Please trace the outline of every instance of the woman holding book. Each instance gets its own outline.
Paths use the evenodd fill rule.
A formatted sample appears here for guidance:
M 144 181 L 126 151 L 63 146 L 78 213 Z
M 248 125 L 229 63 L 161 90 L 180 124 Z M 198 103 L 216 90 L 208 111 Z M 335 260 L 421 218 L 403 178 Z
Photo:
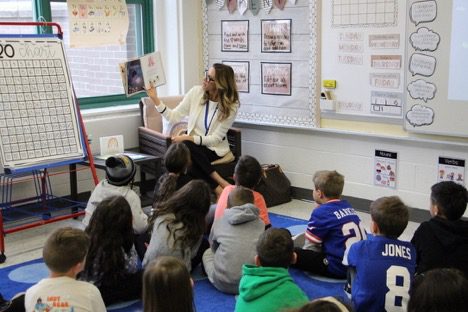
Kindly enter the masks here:
M 189 172 L 191 176 L 207 181 L 217 194 L 221 193 L 223 188 L 230 184 L 215 171 L 210 163 L 223 157 L 230 151 L 227 136 L 227 132 L 234 122 L 239 106 L 239 98 L 233 70 L 230 66 L 216 63 L 206 72 L 202 86 L 194 86 L 184 97 L 181 103 L 174 110 L 167 107 L 159 98 L 155 87 L 151 86 L 147 91 L 148 96 L 152 99 L 158 111 L 171 123 L 176 123 L 188 115 L 188 125 L 187 134 L 173 137 L 173 142 L 183 142 L 189 149 L 191 153 L 192 165 Z

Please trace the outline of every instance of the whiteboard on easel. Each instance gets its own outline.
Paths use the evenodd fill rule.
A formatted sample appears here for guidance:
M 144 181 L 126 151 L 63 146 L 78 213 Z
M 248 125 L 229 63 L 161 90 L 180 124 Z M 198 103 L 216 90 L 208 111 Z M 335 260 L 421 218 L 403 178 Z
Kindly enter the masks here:
M 62 39 L 49 37 L 27 38 L 9 36 L 0 39 L 0 155 L 2 166 L 6 169 L 24 168 L 70 160 L 84 158 L 83 142 L 78 119 L 76 104 L 73 97 L 71 80 L 66 61 Z

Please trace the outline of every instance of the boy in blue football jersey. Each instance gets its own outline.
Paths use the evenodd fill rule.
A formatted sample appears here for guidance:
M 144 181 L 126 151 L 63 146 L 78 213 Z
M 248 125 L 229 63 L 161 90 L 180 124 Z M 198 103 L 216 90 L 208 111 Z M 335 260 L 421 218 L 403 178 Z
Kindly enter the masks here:
M 370 205 L 371 223 L 371 232 L 375 235 L 369 235 L 367 240 L 355 243 L 347 251 L 343 263 L 349 266 L 352 300 L 357 312 L 363 311 L 367 312 L 378 311 L 406 311 L 409 298 L 410 286 L 415 272 L 416 262 L 416 251 L 410 242 L 401 241 L 397 238 L 402 234 L 408 223 L 409 215 L 407 207 L 397 196 L 379 198 Z
M 345 250 L 351 244 L 366 238 L 365 230 L 361 226 L 361 220 L 354 210 L 347 201 L 340 199 L 344 185 L 344 176 L 335 171 L 319 171 L 315 173 L 313 180 L 315 187 L 313 194 L 313 198 L 318 205 L 312 212 L 305 234 L 305 242 L 303 248 L 294 248 L 297 255 L 297 262 L 292 266 L 301 269 L 325 276 L 336 278 L 346 278 L 347 269 L 342 263 Z

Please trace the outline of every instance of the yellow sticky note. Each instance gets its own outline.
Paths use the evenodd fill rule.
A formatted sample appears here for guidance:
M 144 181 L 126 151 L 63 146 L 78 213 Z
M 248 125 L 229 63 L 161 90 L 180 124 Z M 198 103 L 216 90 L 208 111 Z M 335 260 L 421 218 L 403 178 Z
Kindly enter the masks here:
M 336 80 L 323 80 L 323 87 L 326 88 L 331 89 L 335 89 L 336 87 Z

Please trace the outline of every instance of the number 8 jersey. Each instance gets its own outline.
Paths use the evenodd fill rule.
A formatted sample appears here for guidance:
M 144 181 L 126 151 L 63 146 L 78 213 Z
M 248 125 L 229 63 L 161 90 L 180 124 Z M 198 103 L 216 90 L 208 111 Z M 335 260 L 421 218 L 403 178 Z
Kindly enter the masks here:
M 345 257 L 342 263 L 356 269 L 356 274 L 351 286 L 351 293 L 356 312 L 364 311 L 368 312 L 377 311 L 406 311 L 409 295 L 410 286 L 415 272 L 416 262 L 416 254 L 415 249 L 411 243 L 382 236 L 378 236 L 368 235 L 367 240 L 354 243 Z

